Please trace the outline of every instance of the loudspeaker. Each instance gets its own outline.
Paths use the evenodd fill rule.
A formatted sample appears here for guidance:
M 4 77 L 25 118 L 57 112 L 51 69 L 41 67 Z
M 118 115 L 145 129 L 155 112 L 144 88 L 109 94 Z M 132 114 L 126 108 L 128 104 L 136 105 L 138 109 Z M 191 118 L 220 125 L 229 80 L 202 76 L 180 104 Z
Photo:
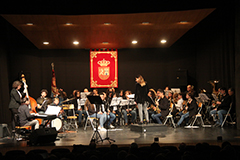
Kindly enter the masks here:
M 42 128 L 34 130 L 29 137 L 30 144 L 42 144 L 51 143 L 55 142 L 57 136 L 57 132 L 55 127 L 53 128 Z
M 180 86 L 186 86 L 188 83 L 188 75 L 187 70 L 184 70 L 180 69 L 178 70 L 177 71 L 177 85 Z

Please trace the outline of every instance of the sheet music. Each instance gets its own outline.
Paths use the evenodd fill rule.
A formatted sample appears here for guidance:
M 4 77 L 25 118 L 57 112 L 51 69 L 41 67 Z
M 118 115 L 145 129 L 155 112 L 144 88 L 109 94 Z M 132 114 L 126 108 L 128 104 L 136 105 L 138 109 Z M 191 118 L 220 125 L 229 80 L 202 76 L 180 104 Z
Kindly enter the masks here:
M 174 93 L 181 93 L 181 92 L 180 88 L 171 88 L 171 91 Z
M 126 95 L 128 96 L 128 97 L 133 99 L 135 96 L 135 94 Z
M 129 101 L 125 99 L 122 99 L 120 103 L 120 106 L 125 106 L 129 104 Z
M 91 92 L 81 92 L 80 94 L 82 99 L 86 99 L 87 97 L 90 93 Z
M 52 106 L 50 104 L 45 112 L 46 115 L 54 115 L 58 116 L 59 113 L 61 109 L 61 107 L 57 106 Z
M 118 97 L 113 97 L 115 98 L 112 98 L 110 105 L 111 106 L 115 106 L 119 105 L 119 104 L 122 99 L 123 98 L 119 99 Z

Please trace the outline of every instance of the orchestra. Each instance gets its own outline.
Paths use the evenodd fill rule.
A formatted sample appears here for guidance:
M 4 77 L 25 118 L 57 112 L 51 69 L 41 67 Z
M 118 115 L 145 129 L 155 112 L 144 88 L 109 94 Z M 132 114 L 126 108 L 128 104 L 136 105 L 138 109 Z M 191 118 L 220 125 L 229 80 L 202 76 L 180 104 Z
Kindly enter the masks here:
M 141 75 L 134 78 L 136 79 L 135 92 L 120 89 L 117 93 L 114 87 L 107 88 L 105 92 L 98 93 L 98 89 L 96 88 L 89 92 L 89 88 L 85 87 L 82 92 L 79 90 L 74 90 L 71 96 L 67 99 L 67 93 L 61 88 L 58 89 L 56 94 L 51 93 L 51 98 L 47 97 L 48 93 L 47 89 L 42 89 L 40 92 L 40 97 L 37 98 L 36 105 L 29 107 L 31 98 L 28 94 L 27 89 L 26 80 L 22 78 L 22 81 L 14 81 L 12 86 L 11 97 L 9 108 L 12 114 L 13 128 L 17 119 L 14 119 L 16 114 L 20 117 L 20 126 L 31 125 L 35 130 L 43 125 L 40 121 L 36 120 L 40 115 L 45 113 L 49 106 L 57 106 L 62 107 L 57 116 L 50 120 L 59 119 L 62 121 L 66 120 L 66 116 L 69 115 L 69 108 L 63 107 L 71 104 L 74 106 L 73 111 L 77 116 L 77 124 L 79 128 L 83 122 L 87 120 L 87 117 L 95 117 L 99 119 L 99 123 L 98 130 L 103 131 L 107 129 L 113 129 L 117 127 L 133 125 L 133 124 L 144 125 L 149 125 L 149 116 L 153 123 L 162 124 L 162 121 L 170 114 L 172 115 L 177 127 L 191 124 L 191 119 L 198 113 L 198 103 L 203 103 L 204 108 L 201 114 L 205 114 L 204 118 L 204 122 L 213 124 L 212 127 L 218 127 L 222 125 L 223 121 L 223 115 L 227 113 L 231 104 L 233 107 L 231 114 L 235 114 L 235 98 L 234 89 L 232 88 L 227 89 L 221 86 L 217 91 L 214 87 L 212 94 L 207 94 L 205 90 L 200 90 L 200 94 L 196 92 L 193 85 L 186 85 L 186 92 L 175 92 L 168 86 L 163 90 L 158 88 L 157 92 L 152 88 L 148 90 L 148 85 Z M 88 95 L 95 96 L 99 96 L 104 103 L 100 105 L 91 104 L 87 97 Z M 208 100 L 201 100 L 201 95 L 205 95 Z M 24 90 L 22 94 L 20 90 L 24 85 Z M 170 105 L 174 105 L 172 110 L 170 113 Z

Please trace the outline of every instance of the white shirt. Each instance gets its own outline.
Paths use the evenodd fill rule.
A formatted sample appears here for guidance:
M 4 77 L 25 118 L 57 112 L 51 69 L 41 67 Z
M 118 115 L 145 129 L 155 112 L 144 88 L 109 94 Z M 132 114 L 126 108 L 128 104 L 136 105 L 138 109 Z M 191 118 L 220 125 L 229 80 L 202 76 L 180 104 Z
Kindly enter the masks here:
M 183 99 L 182 98 L 178 100 L 176 106 L 175 104 L 176 109 L 181 110 L 183 106 Z

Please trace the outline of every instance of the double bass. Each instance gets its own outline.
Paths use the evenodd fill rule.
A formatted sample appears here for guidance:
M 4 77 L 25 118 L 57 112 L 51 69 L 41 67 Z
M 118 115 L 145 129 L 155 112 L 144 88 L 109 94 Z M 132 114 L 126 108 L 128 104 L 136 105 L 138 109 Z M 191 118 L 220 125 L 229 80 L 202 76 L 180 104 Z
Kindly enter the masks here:
M 26 99 L 27 97 L 30 102 L 28 106 L 28 107 L 30 111 L 30 113 L 37 113 L 36 109 L 37 105 L 37 103 L 35 99 L 29 96 L 29 94 L 27 88 L 26 80 L 24 74 L 22 74 L 21 77 L 22 81 L 24 85 L 24 91 L 23 91 L 26 95 Z M 39 122 L 39 124 L 42 124 L 42 119 L 37 119 Z

